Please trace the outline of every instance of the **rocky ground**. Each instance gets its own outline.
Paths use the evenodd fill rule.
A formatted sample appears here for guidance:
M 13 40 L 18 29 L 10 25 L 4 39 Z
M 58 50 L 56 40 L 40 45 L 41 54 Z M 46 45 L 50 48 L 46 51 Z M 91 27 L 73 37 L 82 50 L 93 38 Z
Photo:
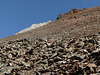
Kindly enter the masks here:
M 80 38 L 75 38 L 71 39 L 64 37 L 59 37 L 56 39 L 46 38 L 42 39 L 38 39 L 33 42 L 32 39 L 18 39 L 13 41 L 9 41 L 7 45 L 3 46 L 0 46 L 0 75 L 91 75 L 99 75 L 100 73 L 100 35 L 90 35 L 92 36 L 88 36 Z
M 32 30 L 27 32 L 18 34 L 8 37 L 1 39 L 0 40 L 0 75 L 100 75 L 100 7 L 92 7 L 94 8 L 78 9 L 73 9 L 67 13 L 58 15 L 58 17 L 52 22 L 46 25 Z

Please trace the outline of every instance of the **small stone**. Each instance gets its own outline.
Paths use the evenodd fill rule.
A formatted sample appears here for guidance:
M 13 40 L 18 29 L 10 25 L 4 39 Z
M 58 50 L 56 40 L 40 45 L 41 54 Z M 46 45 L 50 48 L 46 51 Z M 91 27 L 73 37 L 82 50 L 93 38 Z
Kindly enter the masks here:
M 31 65 L 27 63 L 23 61 L 22 60 L 22 64 L 27 67 L 28 66 L 29 66 Z
M 91 67 L 98 67 L 93 63 L 89 63 L 88 66 Z
M 12 58 L 12 54 L 10 54 L 9 53 L 8 58 Z
M 83 51 L 85 52 L 89 52 L 85 49 Z
M 29 46 L 29 47 L 26 48 L 29 50 L 31 50 L 33 48 Z
M 93 53 L 97 53 L 100 52 L 100 49 L 96 49 L 98 50 L 94 50 Z
M 46 72 L 46 73 L 41 74 L 43 75 L 52 75 L 54 73 L 50 72 Z
M 57 56 L 57 53 L 55 53 L 50 57 L 54 57 Z
M 42 48 L 46 48 L 47 46 L 45 43 L 42 47 Z

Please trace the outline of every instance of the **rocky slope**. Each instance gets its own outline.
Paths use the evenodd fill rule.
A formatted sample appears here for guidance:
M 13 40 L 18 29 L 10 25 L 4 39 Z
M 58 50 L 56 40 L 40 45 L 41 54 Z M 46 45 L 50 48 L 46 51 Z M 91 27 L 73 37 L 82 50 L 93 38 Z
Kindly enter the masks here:
M 87 36 L 82 38 L 74 38 L 72 39 L 64 37 L 60 37 L 56 39 L 49 39 L 51 38 L 43 39 L 37 39 L 33 44 L 32 39 L 26 40 L 28 39 L 18 39 L 14 41 L 10 41 L 4 46 L 0 46 L 0 74 L 3 75 L 63 75 L 81 75 L 79 74 L 86 75 L 84 74 L 88 75 L 93 74 L 99 75 L 100 73 L 100 35 L 95 35 L 91 36 Z
M 6 38 L 0 39 L 0 75 L 99 75 L 100 73 L 100 7 L 92 7 L 94 8 L 80 9 L 73 9 L 67 13 L 58 15 L 57 19 L 50 23 L 46 25 L 32 30 L 27 32 L 14 35 Z
M 53 37 L 55 38 L 60 36 L 73 37 L 79 37 L 86 36 L 92 34 L 98 34 L 96 33 L 100 32 L 100 7 L 92 7 L 94 8 L 78 9 L 73 9 L 70 11 L 64 14 L 62 14 L 58 15 L 57 19 L 50 23 L 46 25 L 32 30 L 27 32 L 16 35 L 11 36 L 6 38 L 0 39 L 0 43 L 1 42 L 17 39 L 28 38 L 32 38 L 36 39 L 34 38 L 49 37 Z

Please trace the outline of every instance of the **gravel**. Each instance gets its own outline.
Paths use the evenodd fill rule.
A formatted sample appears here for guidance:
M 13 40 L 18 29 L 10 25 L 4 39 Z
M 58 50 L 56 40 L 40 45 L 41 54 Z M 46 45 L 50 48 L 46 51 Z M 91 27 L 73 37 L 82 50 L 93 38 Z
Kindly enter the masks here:
M 13 41 L 9 41 L 6 45 L 1 45 L 0 48 L 0 75 L 81 75 L 93 75 L 97 74 L 96 75 L 100 74 L 100 37 L 99 37 L 100 35 L 91 35 L 80 38 L 73 38 L 59 37 L 55 39 L 50 38 L 44 39 L 38 39 L 33 42 L 28 39 L 18 39 Z

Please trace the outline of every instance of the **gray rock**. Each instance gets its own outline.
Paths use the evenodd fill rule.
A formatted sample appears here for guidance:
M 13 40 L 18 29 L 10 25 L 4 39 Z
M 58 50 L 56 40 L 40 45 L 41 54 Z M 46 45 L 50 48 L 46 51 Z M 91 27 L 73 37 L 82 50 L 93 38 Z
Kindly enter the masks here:
M 12 58 L 12 54 L 10 54 L 9 53 L 8 58 Z

